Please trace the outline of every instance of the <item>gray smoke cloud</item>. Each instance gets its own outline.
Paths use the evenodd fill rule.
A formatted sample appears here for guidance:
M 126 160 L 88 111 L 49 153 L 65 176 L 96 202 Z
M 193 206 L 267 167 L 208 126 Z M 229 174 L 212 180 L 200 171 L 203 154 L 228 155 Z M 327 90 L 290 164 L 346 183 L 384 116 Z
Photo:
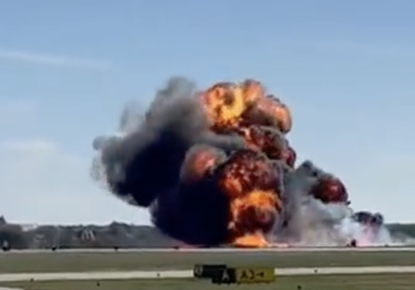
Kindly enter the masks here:
M 292 172 L 286 174 L 285 183 L 285 187 L 287 199 L 286 205 L 290 220 L 287 228 L 283 229 L 277 229 L 274 234 L 276 242 L 287 241 L 292 244 L 300 246 L 343 246 L 354 240 L 359 245 L 367 246 L 400 244 L 404 241 L 392 237 L 383 222 L 383 218 L 377 223 L 367 223 L 355 219 L 355 213 L 351 207 L 347 204 L 341 203 L 324 203 L 308 194 L 313 186 L 318 182 L 319 177 L 326 175 L 327 173 L 317 167 L 310 161 L 305 161 Z

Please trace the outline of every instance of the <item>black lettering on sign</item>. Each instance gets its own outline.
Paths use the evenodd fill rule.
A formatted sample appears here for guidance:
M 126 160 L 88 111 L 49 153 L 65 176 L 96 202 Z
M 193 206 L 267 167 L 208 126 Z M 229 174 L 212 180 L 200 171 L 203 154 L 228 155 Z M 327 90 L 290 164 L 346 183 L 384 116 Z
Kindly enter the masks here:
M 275 280 L 274 269 L 270 268 L 271 269 L 265 268 L 237 268 L 235 273 L 236 273 L 235 277 L 237 283 L 256 283 L 271 282 Z

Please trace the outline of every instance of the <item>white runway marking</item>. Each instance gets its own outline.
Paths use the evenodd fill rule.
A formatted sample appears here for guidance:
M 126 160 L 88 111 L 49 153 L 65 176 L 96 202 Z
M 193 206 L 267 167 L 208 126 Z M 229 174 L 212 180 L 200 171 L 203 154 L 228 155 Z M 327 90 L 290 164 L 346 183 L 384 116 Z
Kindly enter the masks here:
M 172 270 L 170 271 L 128 271 L 88 272 L 56 273 L 29 273 L 7 274 L 0 274 L 0 282 L 29 281 L 33 279 L 37 281 L 82 280 L 113 280 L 136 279 L 172 279 L 189 278 L 193 277 L 193 270 L 186 270 L 176 271 Z M 394 273 L 415 273 L 415 266 L 377 266 L 373 267 L 330 267 L 308 268 L 276 268 L 274 273 L 278 276 L 309 275 L 357 274 L 371 274 Z

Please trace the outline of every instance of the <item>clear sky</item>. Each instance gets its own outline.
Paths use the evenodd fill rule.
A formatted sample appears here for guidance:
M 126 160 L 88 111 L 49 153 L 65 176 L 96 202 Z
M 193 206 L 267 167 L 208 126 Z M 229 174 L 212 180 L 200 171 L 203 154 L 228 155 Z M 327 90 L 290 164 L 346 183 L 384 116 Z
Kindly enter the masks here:
M 301 159 L 310 158 L 317 164 L 341 177 L 347 185 L 355 208 L 382 211 L 389 221 L 414 221 L 415 134 L 410 124 L 415 124 L 415 0 L 317 0 L 289 1 L 201 0 L 149 1 L 127 0 L 120 1 L 50 0 L 0 1 L 0 211 L 10 220 L 18 222 L 101 223 L 116 220 L 138 223 L 149 223 L 147 212 L 129 206 L 98 189 L 89 179 L 89 165 L 92 157 L 91 140 L 98 134 L 111 132 L 116 129 L 119 113 L 125 101 L 136 99 L 144 106 L 152 97 L 154 91 L 173 75 L 187 76 L 203 86 L 222 80 L 241 80 L 248 77 L 262 80 L 269 90 L 281 96 L 291 108 L 294 118 L 294 127 L 289 137 Z

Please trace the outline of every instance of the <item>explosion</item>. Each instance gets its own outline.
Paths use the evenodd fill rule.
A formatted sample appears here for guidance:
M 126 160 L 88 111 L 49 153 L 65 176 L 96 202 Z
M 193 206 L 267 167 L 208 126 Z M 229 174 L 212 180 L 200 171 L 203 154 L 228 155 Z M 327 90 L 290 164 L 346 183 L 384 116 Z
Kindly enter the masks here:
M 167 235 L 190 244 L 201 245 L 213 245 L 228 244 L 244 247 L 270 247 L 275 242 L 302 242 L 316 243 L 311 231 L 321 240 L 323 230 L 332 242 L 344 237 L 338 225 L 346 218 L 359 224 L 361 219 L 351 216 L 348 205 L 349 197 L 345 186 L 340 179 L 315 167 L 309 160 L 296 167 L 297 154 L 286 138 L 292 127 L 291 111 L 280 99 L 268 93 L 259 81 L 249 80 L 239 83 L 218 83 L 203 91 L 196 91 L 194 84 L 182 78 L 172 78 L 164 89 L 159 91 L 147 112 L 140 118 L 129 109 L 121 117 L 121 134 L 109 138 L 99 137 L 94 141 L 94 147 L 98 152 L 92 168 L 94 178 L 104 183 L 112 193 L 134 205 L 149 208 L 155 225 Z

